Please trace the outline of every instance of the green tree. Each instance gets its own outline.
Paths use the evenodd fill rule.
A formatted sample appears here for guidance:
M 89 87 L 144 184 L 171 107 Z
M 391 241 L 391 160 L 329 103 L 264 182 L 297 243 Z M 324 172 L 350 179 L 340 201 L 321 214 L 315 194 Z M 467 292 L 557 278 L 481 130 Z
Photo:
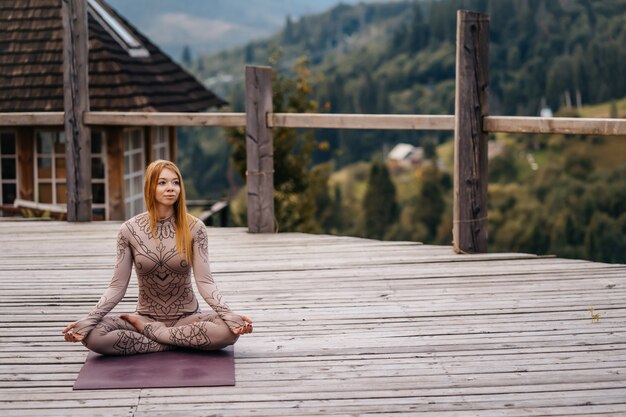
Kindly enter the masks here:
M 437 235 L 437 230 L 446 207 L 445 201 L 443 195 L 443 190 L 436 172 L 433 174 L 425 176 L 416 202 L 417 211 L 416 212 L 416 220 L 424 225 L 428 233 L 424 240 L 433 241 Z
M 396 191 L 395 186 L 391 180 L 389 172 L 385 164 L 381 162 L 374 162 L 371 167 L 367 185 L 367 190 L 362 204 L 364 215 L 364 228 L 365 236 L 370 238 L 383 239 L 389 227 L 398 220 L 399 208 L 396 199 Z
M 278 128 L 273 130 L 274 180 L 274 191 L 275 214 L 278 230 L 283 231 L 317 232 L 321 230 L 316 218 L 317 202 L 323 203 L 325 209 L 330 205 L 320 190 L 326 184 L 328 177 L 328 170 L 321 169 L 311 170 L 312 161 L 311 156 L 315 147 L 314 132 L 310 130 L 302 132 L 287 128 Z M 301 58 L 294 67 L 295 79 L 278 72 L 273 72 L 273 111 L 278 112 L 311 113 L 317 109 L 317 103 L 312 99 L 309 80 L 310 74 L 307 68 L 307 59 Z M 233 165 L 244 179 L 246 174 L 246 151 L 245 130 L 240 128 L 232 128 L 227 130 L 228 141 L 232 146 L 231 160 Z M 271 64 L 274 68 L 278 67 L 276 56 Z M 236 217 L 245 218 L 242 212 Z

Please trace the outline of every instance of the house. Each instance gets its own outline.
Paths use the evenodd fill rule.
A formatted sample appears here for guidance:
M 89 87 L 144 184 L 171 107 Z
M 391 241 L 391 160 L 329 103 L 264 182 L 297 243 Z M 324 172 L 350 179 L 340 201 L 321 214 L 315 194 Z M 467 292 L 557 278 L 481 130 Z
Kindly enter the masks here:
M 392 171 L 409 169 L 420 165 L 424 159 L 424 152 L 422 147 L 418 147 L 405 143 L 399 143 L 392 148 L 387 155 L 387 160 Z
M 87 0 L 88 11 L 90 111 L 198 112 L 224 105 L 225 101 L 215 95 L 168 57 L 102 0 Z M 15 0 L 0 4 L 0 113 L 23 112 L 63 112 L 63 30 L 60 0 Z M 143 211 L 143 172 L 150 161 L 161 158 L 175 160 L 176 127 L 91 126 L 93 215 L 95 219 L 123 220 Z M 66 173 L 64 127 L 60 126 L 0 126 L 0 207 L 8 208 L 17 199 L 48 207 L 64 207 L 66 202 Z

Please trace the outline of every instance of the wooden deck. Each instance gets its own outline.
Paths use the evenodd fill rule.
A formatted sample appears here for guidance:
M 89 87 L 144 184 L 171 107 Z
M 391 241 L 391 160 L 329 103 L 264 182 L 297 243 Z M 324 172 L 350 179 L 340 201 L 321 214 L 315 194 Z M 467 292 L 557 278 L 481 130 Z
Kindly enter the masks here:
M 72 391 L 72 385 L 87 353 L 82 345 L 63 342 L 60 330 L 69 322 L 79 318 L 94 305 L 111 277 L 118 223 L 74 224 L 38 221 L 0 221 L 0 416 L 99 416 L 302 416 L 306 415 L 343 416 L 404 415 L 453 416 L 626 415 L 626 265 L 613 265 L 519 254 L 454 255 L 449 247 L 300 234 L 252 235 L 241 229 L 210 229 L 212 267 L 222 291 L 235 311 L 248 313 L 255 322 L 255 333 L 241 338 L 236 347 L 236 387 L 208 388 Z M 132 311 L 137 298 L 135 282 L 116 311 Z M 602 316 L 596 323 L 591 320 L 590 305 Z

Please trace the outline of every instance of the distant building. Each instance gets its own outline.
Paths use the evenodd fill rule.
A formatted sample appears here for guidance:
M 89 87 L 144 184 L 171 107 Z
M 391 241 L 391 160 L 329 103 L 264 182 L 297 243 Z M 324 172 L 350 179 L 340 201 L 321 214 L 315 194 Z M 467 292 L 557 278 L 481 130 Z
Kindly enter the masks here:
M 396 144 L 387 155 L 387 160 L 391 169 L 406 169 L 418 166 L 424 161 L 424 153 L 423 148 L 404 143 Z
M 95 111 L 197 112 L 224 105 L 225 101 L 218 97 L 175 63 L 102 0 L 88 0 L 90 110 Z M 63 112 L 63 31 L 61 13 L 61 0 L 13 0 L 0 7 L 0 23 L 3 33 L 0 49 L 0 112 Z M 144 168 L 150 161 L 161 158 L 175 160 L 176 132 L 175 127 L 93 126 L 92 130 L 92 184 L 94 219 L 126 219 L 144 210 L 142 185 Z M 64 127 L 60 126 L 34 126 L 0 127 L 0 207 L 8 208 L 18 199 L 37 205 L 66 206 L 66 175 Z

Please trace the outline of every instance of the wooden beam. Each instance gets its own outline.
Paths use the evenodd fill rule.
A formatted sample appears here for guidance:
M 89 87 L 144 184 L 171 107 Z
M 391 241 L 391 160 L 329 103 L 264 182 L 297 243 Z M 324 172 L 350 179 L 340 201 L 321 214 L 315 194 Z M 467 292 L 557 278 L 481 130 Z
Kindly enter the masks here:
M 406 130 L 454 130 L 454 116 L 446 115 L 392 115 L 370 114 L 306 114 L 284 113 L 273 113 L 268 116 L 268 126 L 273 127 L 305 128 L 363 129 Z
M 487 158 L 487 133 L 483 128 L 483 119 L 488 113 L 488 91 L 489 15 L 467 11 L 457 11 L 457 20 L 455 125 L 454 148 L 453 246 L 456 253 L 487 253 L 487 187 L 488 181 Z
M 88 67 L 88 43 L 87 8 L 85 0 L 62 0 L 63 29 L 63 66 L 65 127 L 67 176 L 67 220 L 71 222 L 80 221 L 91 221 L 92 215 L 91 161 L 91 145 L 90 130 L 83 122 L 84 113 L 89 110 Z
M 123 129 L 118 126 L 110 126 L 105 129 L 107 163 L 107 190 L 108 220 L 125 220 L 125 208 L 124 193 L 125 189 L 124 176 L 124 152 Z
M 169 133 L 168 142 L 170 157 L 169 157 L 172 162 L 176 163 L 177 155 L 177 141 L 178 143 L 177 134 L 177 130 L 176 126 L 169 126 L 168 131 Z
M 144 163 L 146 167 L 153 161 L 153 155 L 154 131 L 154 127 L 149 126 L 145 126 L 143 130 L 144 134 L 143 135 L 143 140 L 144 138 L 143 145 L 145 150 L 144 157 Z
M 35 197 L 34 190 L 34 152 L 35 148 L 34 131 L 33 127 L 21 127 L 16 130 L 16 147 L 18 163 L 18 183 L 19 189 L 17 194 L 17 198 L 24 200 L 34 201 Z
M 274 170 L 272 129 L 267 125 L 267 115 L 272 112 L 272 69 L 268 67 L 252 66 L 246 66 L 246 127 L 247 177 L 248 196 L 247 203 L 247 212 L 248 230 L 253 233 L 268 233 L 275 232 L 274 209 L 274 189 L 273 174 Z
M 0 126 L 46 126 L 53 125 L 60 126 L 64 124 L 64 112 L 17 112 L 15 113 L 0 113 Z
M 504 116 L 489 116 L 484 119 L 484 130 L 490 132 L 533 133 L 543 134 L 546 133 L 602 135 L 610 136 L 613 135 L 626 135 L 626 119 L 596 118 L 576 118 L 554 117 L 526 117 Z
M 234 127 L 246 125 L 246 117 L 245 113 L 187 113 L 165 112 L 161 113 L 149 112 L 87 112 L 84 118 L 86 125 L 110 125 L 133 126 L 213 126 Z

